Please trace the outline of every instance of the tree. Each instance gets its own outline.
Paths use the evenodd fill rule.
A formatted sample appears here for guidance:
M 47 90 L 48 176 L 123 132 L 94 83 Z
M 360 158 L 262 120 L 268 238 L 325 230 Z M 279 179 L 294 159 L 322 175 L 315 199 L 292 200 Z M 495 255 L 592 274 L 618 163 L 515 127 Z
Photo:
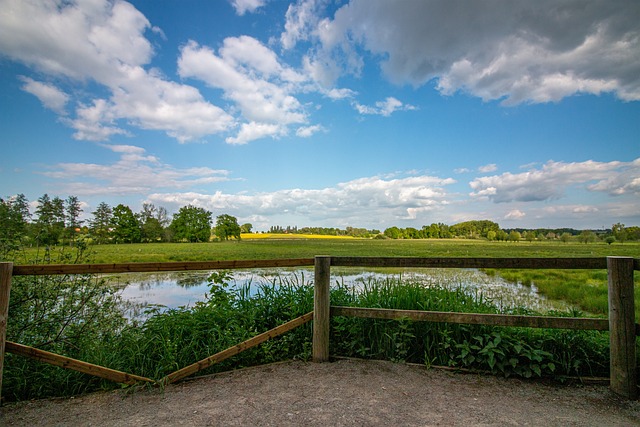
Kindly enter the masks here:
M 526 231 L 524 235 L 524 237 L 527 241 L 531 242 L 535 240 L 537 236 L 535 231 Z
M 73 243 L 76 232 L 75 230 L 79 228 L 83 221 L 80 220 L 79 217 L 82 212 L 81 205 L 77 196 L 69 196 L 66 200 L 65 213 L 66 211 L 66 218 L 65 216 L 67 234 L 71 240 L 71 244 Z
M 241 225 L 241 233 L 252 233 L 252 224 L 248 223 L 244 223 L 246 224 Z
M 565 232 L 561 234 L 560 239 L 562 242 L 567 243 L 569 242 L 572 236 L 570 233 L 566 232 Z
M 387 237 L 394 239 L 398 239 L 402 237 L 402 233 L 400 229 L 398 227 L 394 226 L 389 228 L 385 229 L 384 234 Z
M 620 242 L 621 244 L 628 239 L 627 238 L 627 232 L 625 228 L 625 225 L 621 223 L 617 223 L 612 226 L 612 232 L 616 240 Z
M 64 230 L 65 224 L 65 213 L 63 200 L 56 196 L 52 200 L 46 193 L 38 199 L 38 206 L 36 210 L 37 219 L 35 225 L 35 238 L 37 242 L 47 245 L 53 245 L 57 244 Z
M 98 243 L 107 243 L 110 237 L 111 221 L 113 214 L 111 207 L 106 202 L 101 202 L 96 209 L 96 211 L 92 212 L 93 218 L 89 223 L 91 233 L 95 238 Z
M 615 242 L 615 237 L 611 236 L 607 236 L 604 240 L 608 245 L 610 245 Z
M 4 200 L 0 198 L 0 260 L 5 260 L 9 259 L 9 254 L 16 250 L 20 247 L 22 239 L 26 236 L 28 223 L 30 217 L 30 213 L 28 207 L 28 201 L 22 193 L 14 197 Z
M 578 237 L 579 241 L 586 244 L 595 241 L 596 237 L 595 233 L 594 233 L 590 230 L 585 230 L 581 232 L 581 233 Z
M 508 239 L 509 241 L 518 242 L 519 242 L 521 238 L 521 234 L 517 231 L 513 230 L 509 233 Z
M 240 236 L 241 230 L 236 218 L 230 215 L 224 214 L 217 217 L 215 229 L 215 233 L 217 237 L 221 240 L 227 240 L 231 237 L 235 237 L 238 241 L 242 237 Z
M 180 208 L 178 213 L 174 216 L 170 226 L 176 240 L 185 240 L 191 242 L 204 242 L 209 241 L 211 234 L 211 226 L 212 216 L 211 212 L 199 207 L 190 205 Z
M 113 215 L 111 219 L 112 233 L 114 240 L 118 243 L 137 243 L 141 241 L 141 229 L 138 221 L 130 208 L 122 204 L 118 204 L 113 210 Z
M 156 242 L 162 240 L 165 236 L 164 227 L 158 218 L 160 216 L 166 219 L 166 211 L 163 207 L 163 213 L 159 215 L 159 209 L 150 203 L 143 203 L 142 209 L 138 216 L 141 226 L 142 235 L 140 239 L 144 242 Z

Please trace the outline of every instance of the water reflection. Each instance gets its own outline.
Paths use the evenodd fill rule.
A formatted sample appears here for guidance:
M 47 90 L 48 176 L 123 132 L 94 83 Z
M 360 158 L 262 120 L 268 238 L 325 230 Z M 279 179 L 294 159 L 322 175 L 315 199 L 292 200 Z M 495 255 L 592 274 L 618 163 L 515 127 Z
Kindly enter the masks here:
M 362 287 L 366 282 L 392 277 L 421 283 L 425 286 L 439 286 L 451 289 L 461 288 L 471 295 L 491 301 L 499 307 L 505 309 L 522 307 L 542 312 L 550 310 L 564 310 L 568 307 L 562 302 L 548 300 L 539 294 L 535 287 L 509 283 L 497 276 L 490 276 L 481 271 L 472 269 L 419 269 L 388 271 L 376 271 L 353 268 L 332 269 L 332 284 L 339 283 L 357 288 Z M 170 308 L 193 305 L 198 301 L 204 301 L 209 290 L 209 277 L 212 272 L 172 272 L 170 273 L 139 273 L 110 277 L 110 283 L 122 289 L 122 298 L 131 304 L 140 307 L 151 305 L 161 305 Z M 229 284 L 233 287 L 248 286 L 250 294 L 256 292 L 259 284 L 268 282 L 305 283 L 312 284 L 314 273 L 312 269 L 255 269 L 253 270 L 235 270 L 231 272 L 233 278 Z

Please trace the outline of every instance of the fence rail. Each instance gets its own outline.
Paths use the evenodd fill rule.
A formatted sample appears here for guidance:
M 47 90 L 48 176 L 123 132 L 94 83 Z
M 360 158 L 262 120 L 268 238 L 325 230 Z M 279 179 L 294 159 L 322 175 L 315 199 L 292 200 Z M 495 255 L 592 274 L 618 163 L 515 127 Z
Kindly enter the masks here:
M 2 389 L 2 373 L 5 350 L 48 363 L 124 383 L 142 381 L 156 383 L 150 379 L 101 367 L 19 344 L 6 342 L 6 329 L 12 276 L 31 275 L 104 274 L 144 272 L 219 270 L 315 266 L 314 295 L 314 311 L 306 314 L 248 340 L 168 375 L 157 383 L 174 382 L 313 320 L 313 360 L 320 363 L 329 359 L 329 340 L 330 320 L 331 316 L 348 316 L 387 319 L 408 319 L 420 321 L 545 328 L 609 330 L 610 336 L 610 386 L 613 391 L 629 399 L 635 399 L 638 394 L 636 364 L 636 336 L 640 334 L 640 324 L 635 324 L 634 297 L 634 270 L 640 270 L 640 260 L 626 257 L 588 258 L 426 258 L 404 257 L 347 257 L 317 256 L 313 258 L 187 262 L 53 265 L 14 265 L 10 263 L 0 263 L 0 393 Z M 331 266 L 356 267 L 525 269 L 608 269 L 609 319 L 571 318 L 418 311 L 331 306 L 329 289 Z

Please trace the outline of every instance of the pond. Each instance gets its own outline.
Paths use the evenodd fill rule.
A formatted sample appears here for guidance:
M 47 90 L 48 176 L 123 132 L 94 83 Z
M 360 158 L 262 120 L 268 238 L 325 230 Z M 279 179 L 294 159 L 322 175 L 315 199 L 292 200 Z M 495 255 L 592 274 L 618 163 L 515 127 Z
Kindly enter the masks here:
M 522 307 L 542 312 L 550 310 L 567 310 L 567 305 L 562 302 L 549 300 L 539 294 L 536 287 L 510 283 L 498 276 L 490 276 L 477 269 L 415 269 L 380 272 L 355 268 L 333 268 L 331 277 L 332 285 L 339 283 L 357 288 L 362 286 L 369 281 L 393 277 L 420 283 L 426 286 L 440 286 L 451 289 L 462 289 L 471 295 L 492 301 L 500 308 L 509 308 Z M 161 305 L 170 308 L 193 305 L 199 301 L 204 301 L 209 291 L 209 287 L 211 271 L 197 272 L 145 273 L 135 273 L 110 277 L 109 282 L 120 288 L 122 299 L 135 306 Z M 251 294 L 257 292 L 258 285 L 268 283 L 283 283 L 308 284 L 313 283 L 314 273 L 312 268 L 284 269 L 266 269 L 236 270 L 229 272 L 233 278 L 228 283 L 233 287 L 248 286 Z

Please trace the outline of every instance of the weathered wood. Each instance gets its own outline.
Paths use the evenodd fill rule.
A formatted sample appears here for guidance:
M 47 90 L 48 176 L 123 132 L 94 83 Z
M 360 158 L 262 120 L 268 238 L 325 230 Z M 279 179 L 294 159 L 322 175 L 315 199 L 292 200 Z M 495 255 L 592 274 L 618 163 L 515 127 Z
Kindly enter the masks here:
M 14 265 L 13 270 L 13 275 L 42 275 L 75 274 L 117 273 L 140 272 L 188 271 L 205 270 L 232 269 L 266 268 L 312 266 L 314 262 L 313 258 L 303 258 L 299 259 L 283 259 L 249 260 L 178 262 L 150 263 L 97 264 L 60 264 L 38 265 Z
M 2 383 L 6 334 L 8 315 L 9 302 L 11 287 L 11 283 L 13 264 L 9 262 L 0 263 L 0 397 L 2 394 Z
M 330 271 L 331 257 L 327 256 L 317 256 L 315 260 L 314 299 L 314 318 L 312 348 L 312 360 L 315 362 L 324 362 L 329 360 L 330 304 Z
M 634 299 L 634 258 L 622 257 L 608 257 L 608 292 L 609 314 L 610 344 L 610 387 L 612 391 L 628 399 L 636 399 L 638 395 L 637 384 L 636 359 L 636 333 Z
M 387 319 L 393 320 L 406 319 L 417 321 L 423 321 L 447 323 L 478 324 L 484 325 L 522 327 L 565 329 L 598 330 L 609 330 L 609 321 L 605 319 L 579 318 L 549 317 L 545 316 L 530 316 L 510 315 L 471 313 L 443 312 L 408 310 L 331 306 L 331 316 L 346 316 L 366 318 Z
M 331 266 L 389 267 L 412 268 L 501 268 L 524 269 L 607 269 L 605 257 L 597 258 L 428 258 L 406 257 L 331 257 Z
M 30 358 L 46 363 L 66 369 L 72 370 L 113 381 L 118 383 L 133 384 L 140 382 L 156 383 L 151 379 L 111 369 L 81 361 L 32 347 L 7 341 L 6 345 L 6 351 L 15 354 Z
M 312 320 L 314 316 L 313 311 L 306 314 L 277 327 L 249 339 L 235 346 L 229 348 L 200 361 L 172 373 L 163 378 L 160 383 L 165 384 L 172 383 L 207 368 L 228 358 L 238 354 L 248 349 L 256 346 L 272 338 L 279 336 L 304 324 Z

